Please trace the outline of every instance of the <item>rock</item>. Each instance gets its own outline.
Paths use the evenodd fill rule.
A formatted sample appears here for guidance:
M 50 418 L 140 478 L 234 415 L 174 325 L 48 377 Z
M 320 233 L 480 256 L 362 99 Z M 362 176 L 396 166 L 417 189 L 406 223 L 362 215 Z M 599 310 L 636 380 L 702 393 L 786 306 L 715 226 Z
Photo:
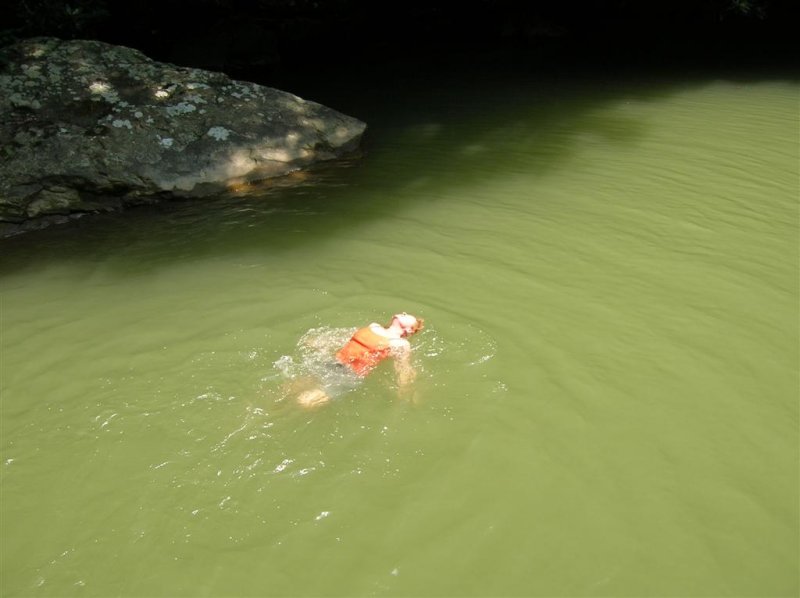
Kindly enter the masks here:
M 0 51 L 0 223 L 21 223 L 32 218 L 111 209 L 152 201 L 159 196 L 200 197 L 248 182 L 280 176 L 322 160 L 328 160 L 357 149 L 366 125 L 358 120 L 286 92 L 230 78 L 221 73 L 155 62 L 136 50 L 94 41 L 65 41 L 53 38 L 27 39 Z

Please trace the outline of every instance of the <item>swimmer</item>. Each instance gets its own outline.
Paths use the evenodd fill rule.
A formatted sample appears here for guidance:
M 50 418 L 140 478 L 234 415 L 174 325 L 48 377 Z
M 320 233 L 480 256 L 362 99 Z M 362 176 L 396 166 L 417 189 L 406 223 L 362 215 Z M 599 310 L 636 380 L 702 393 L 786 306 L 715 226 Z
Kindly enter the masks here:
M 357 379 L 363 379 L 384 360 L 393 357 L 397 384 L 401 389 L 408 386 L 417 377 L 411 363 L 411 346 L 407 338 L 422 329 L 424 321 L 404 312 L 394 315 L 387 327 L 372 323 L 356 331 L 347 343 L 336 352 L 334 367 L 343 368 L 347 376 Z M 301 393 L 296 399 L 303 407 L 313 407 L 329 402 L 332 396 L 323 388 L 316 388 Z

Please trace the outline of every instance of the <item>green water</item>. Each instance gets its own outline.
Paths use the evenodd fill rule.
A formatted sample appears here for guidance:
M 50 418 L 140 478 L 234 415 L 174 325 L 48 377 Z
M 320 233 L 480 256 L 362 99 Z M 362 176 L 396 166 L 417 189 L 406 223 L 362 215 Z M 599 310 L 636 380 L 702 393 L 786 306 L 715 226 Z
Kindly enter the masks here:
M 178 203 L 97 218 L 1 241 L 1 594 L 5 596 L 269 596 L 306 595 L 445 596 L 796 596 L 798 592 L 798 154 L 800 85 L 791 77 L 695 77 L 602 79 L 513 77 L 463 82 L 431 81 L 375 90 L 336 105 L 371 123 L 363 160 L 314 173 L 294 186 L 198 203 Z M 285 355 L 298 360 L 297 340 L 311 328 L 357 326 L 403 309 L 423 316 L 428 328 L 413 340 L 418 378 L 412 390 L 400 397 L 388 366 L 331 405 L 309 412 L 295 406 L 274 363 Z

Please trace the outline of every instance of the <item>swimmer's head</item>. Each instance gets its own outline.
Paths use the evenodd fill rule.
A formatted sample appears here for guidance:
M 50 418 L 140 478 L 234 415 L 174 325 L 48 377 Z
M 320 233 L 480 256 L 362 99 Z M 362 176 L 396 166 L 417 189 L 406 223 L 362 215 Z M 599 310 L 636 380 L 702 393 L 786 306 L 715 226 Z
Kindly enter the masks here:
M 424 320 L 407 313 L 404 312 L 393 315 L 391 324 L 396 324 L 403 330 L 403 336 L 409 336 L 421 330 L 424 324 Z

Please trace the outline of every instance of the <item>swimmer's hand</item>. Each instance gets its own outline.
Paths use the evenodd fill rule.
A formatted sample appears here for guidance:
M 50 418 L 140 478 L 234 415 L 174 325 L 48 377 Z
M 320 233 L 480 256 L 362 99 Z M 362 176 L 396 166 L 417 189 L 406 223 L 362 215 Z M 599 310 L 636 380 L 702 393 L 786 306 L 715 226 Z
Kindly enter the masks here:
M 397 383 L 401 388 L 406 387 L 412 384 L 416 378 L 416 372 L 413 368 L 409 368 L 396 372 L 397 376 Z

